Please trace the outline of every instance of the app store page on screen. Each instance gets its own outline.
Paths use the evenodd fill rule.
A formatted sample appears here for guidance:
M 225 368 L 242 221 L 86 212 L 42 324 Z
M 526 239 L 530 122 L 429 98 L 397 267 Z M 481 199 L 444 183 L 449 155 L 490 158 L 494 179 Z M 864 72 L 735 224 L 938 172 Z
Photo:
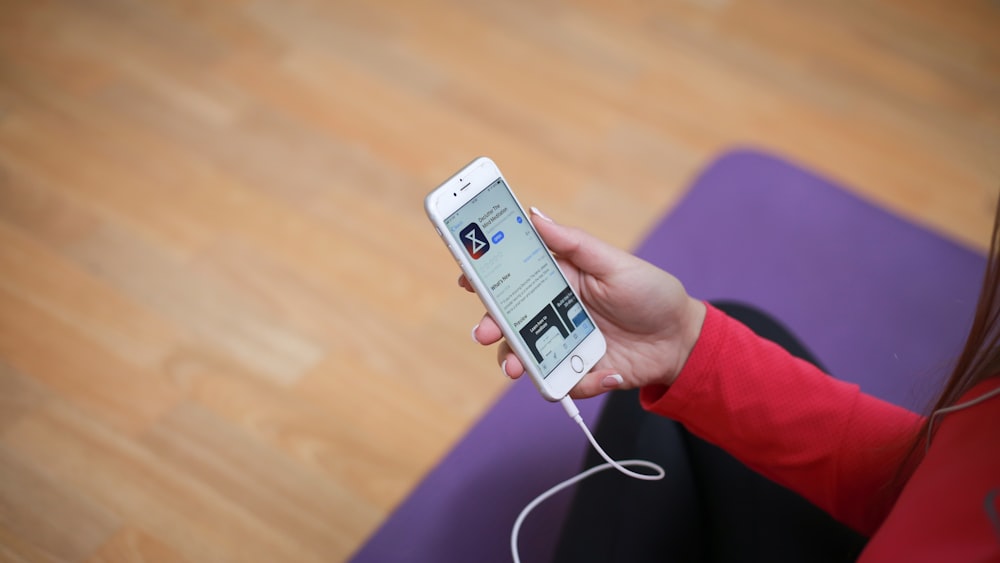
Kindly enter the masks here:
M 593 325 L 541 241 L 519 209 L 505 183 L 499 178 L 445 220 L 446 226 L 470 258 L 473 267 L 499 306 L 505 319 L 525 342 L 542 374 L 546 376 L 562 361 L 593 331 Z

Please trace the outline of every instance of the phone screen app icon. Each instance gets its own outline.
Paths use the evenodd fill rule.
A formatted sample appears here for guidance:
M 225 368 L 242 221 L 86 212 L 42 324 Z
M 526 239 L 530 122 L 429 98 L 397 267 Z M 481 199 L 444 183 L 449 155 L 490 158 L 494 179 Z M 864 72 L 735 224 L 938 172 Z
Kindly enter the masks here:
M 460 231 L 459 237 L 462 241 L 468 254 L 476 261 L 480 258 L 491 248 L 487 238 L 479 226 L 475 223 L 471 223 Z

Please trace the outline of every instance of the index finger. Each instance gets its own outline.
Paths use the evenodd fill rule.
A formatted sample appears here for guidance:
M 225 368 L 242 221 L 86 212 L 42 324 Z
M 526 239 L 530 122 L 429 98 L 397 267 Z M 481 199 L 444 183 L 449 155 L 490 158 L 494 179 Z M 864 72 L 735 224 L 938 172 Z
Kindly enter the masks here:
M 462 287 L 471 293 L 475 293 L 475 291 L 471 284 L 464 273 L 459 276 L 458 281 L 458 285 Z

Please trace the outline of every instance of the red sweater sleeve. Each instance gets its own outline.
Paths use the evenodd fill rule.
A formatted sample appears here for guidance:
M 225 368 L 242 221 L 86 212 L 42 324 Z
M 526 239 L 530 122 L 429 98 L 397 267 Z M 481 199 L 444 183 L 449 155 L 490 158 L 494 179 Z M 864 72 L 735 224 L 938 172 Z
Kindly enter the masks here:
M 886 489 L 922 419 L 910 411 L 862 393 L 856 385 L 837 380 L 807 362 L 795 358 L 780 347 L 755 335 L 752 331 L 710 305 L 700 337 L 681 374 L 670 388 L 649 385 L 640 391 L 644 408 L 679 421 L 695 434 L 719 446 L 761 474 L 801 494 L 840 521 L 865 535 L 871 535 L 884 519 L 895 499 Z

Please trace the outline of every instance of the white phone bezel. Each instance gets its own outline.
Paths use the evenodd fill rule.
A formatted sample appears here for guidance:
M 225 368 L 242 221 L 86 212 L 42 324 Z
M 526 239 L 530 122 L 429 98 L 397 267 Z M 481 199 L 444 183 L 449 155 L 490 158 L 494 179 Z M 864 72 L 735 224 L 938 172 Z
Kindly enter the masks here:
M 507 341 L 524 366 L 541 395 L 549 401 L 557 401 L 564 397 L 593 367 L 606 352 L 606 340 L 595 324 L 594 329 L 547 377 L 543 377 L 533 361 L 523 359 L 533 357 L 518 333 L 506 321 L 481 279 L 476 275 L 469 258 L 461 249 L 461 243 L 449 232 L 444 220 L 498 179 L 503 179 L 521 212 L 529 221 L 531 228 L 535 228 L 510 186 L 494 162 L 486 157 L 479 157 L 443 183 L 425 198 L 426 213 L 462 270 L 472 284 L 481 300 L 499 326 Z M 578 372 L 572 366 L 572 359 L 576 356 L 583 361 L 583 369 Z M 588 316 L 593 319 L 571 284 L 571 289 Z M 561 277 L 567 278 L 560 268 Z

